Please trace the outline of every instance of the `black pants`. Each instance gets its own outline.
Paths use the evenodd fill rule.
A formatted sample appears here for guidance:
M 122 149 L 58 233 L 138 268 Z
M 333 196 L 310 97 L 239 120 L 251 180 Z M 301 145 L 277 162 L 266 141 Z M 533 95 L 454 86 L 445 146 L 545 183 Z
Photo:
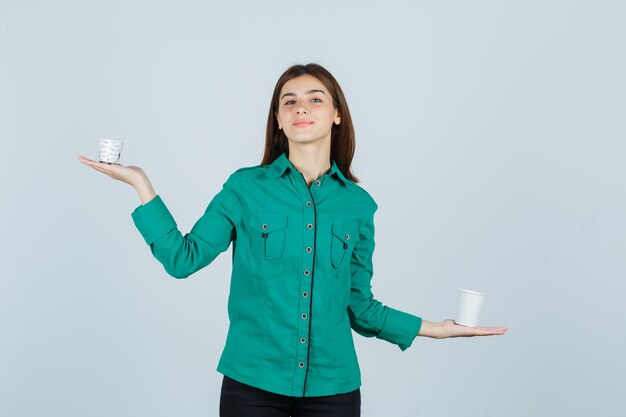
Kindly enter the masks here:
M 360 417 L 361 400 L 360 387 L 351 392 L 327 396 L 307 397 L 294 397 L 273 393 L 245 384 L 224 376 L 221 389 L 219 417 Z

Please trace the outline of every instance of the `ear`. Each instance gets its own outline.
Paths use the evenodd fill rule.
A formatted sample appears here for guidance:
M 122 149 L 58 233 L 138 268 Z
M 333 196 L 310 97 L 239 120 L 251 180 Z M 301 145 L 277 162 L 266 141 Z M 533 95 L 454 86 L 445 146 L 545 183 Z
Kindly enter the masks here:
M 278 125 L 279 130 L 282 129 L 282 124 L 280 120 L 280 117 L 276 111 L 274 114 L 276 118 Z

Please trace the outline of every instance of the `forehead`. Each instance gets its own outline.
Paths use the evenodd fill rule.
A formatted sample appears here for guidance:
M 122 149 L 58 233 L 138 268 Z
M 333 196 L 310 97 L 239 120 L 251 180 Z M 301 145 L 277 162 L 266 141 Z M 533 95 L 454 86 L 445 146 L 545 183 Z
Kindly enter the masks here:
M 304 94 L 305 91 L 312 89 L 319 89 L 327 93 L 327 90 L 323 83 L 320 80 L 313 76 L 308 74 L 305 74 L 291 79 L 284 84 L 281 90 L 281 95 L 285 93 L 291 92 L 299 94 Z

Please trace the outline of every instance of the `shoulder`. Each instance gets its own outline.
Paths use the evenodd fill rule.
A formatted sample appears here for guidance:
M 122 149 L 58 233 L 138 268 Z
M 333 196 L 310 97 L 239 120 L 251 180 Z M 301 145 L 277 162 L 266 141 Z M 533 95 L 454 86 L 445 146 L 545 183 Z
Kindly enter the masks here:
M 378 206 L 374 198 L 363 186 L 356 183 L 350 180 L 348 184 L 347 182 L 347 187 L 351 194 L 351 196 L 357 204 L 369 207 L 369 208 L 375 212 L 377 210 Z
M 248 166 L 240 167 L 230 174 L 226 181 L 223 185 L 233 185 L 231 186 L 246 184 L 244 183 L 257 180 L 265 175 L 268 166 L 260 165 L 255 165 L 253 166 Z

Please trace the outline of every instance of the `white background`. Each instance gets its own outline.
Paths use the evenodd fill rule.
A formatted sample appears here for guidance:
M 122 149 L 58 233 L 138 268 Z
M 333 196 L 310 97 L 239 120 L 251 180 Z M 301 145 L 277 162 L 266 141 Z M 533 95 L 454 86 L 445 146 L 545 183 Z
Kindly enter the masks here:
M 187 233 L 232 171 L 260 163 L 271 94 L 279 75 L 292 64 L 319 63 L 335 75 L 346 95 L 358 135 L 353 170 L 378 203 L 373 289 L 377 300 L 436 322 L 455 315 L 459 286 L 487 293 L 480 324 L 510 328 L 506 336 L 436 340 L 419 337 L 405 353 L 390 343 L 354 334 L 362 370 L 363 417 L 456 416 L 619 416 L 626 407 L 624 313 L 626 233 L 625 210 L 626 8 L 621 1 L 343 1 L 233 1 L 229 2 L 173 1 L 3 1 L 0 5 L 0 134 L 3 152 L 0 213 L 3 223 L 0 251 L 0 415 L 9 417 L 54 416 L 217 416 L 221 375 L 214 371 L 226 337 L 231 247 L 208 267 L 182 281 L 168 276 L 150 252 L 129 215 L 141 202 L 133 189 L 76 161 L 79 153 L 96 160 L 99 137 L 124 140 L 121 163 L 141 166 L 174 215 L 182 232 Z

